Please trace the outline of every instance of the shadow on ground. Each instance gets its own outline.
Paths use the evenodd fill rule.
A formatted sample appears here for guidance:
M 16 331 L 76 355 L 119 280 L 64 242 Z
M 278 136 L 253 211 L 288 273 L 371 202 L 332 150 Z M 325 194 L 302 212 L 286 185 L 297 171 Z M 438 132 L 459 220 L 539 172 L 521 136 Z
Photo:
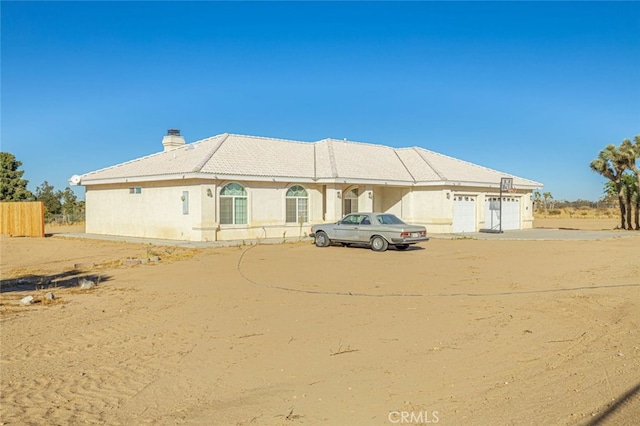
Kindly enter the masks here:
M 79 287 L 81 279 L 88 280 L 97 284 L 101 282 L 109 281 L 112 277 L 107 275 L 93 274 L 86 274 L 85 271 L 74 269 L 63 273 L 47 275 L 40 275 L 30 274 L 10 279 L 0 280 L 0 293 L 27 291 L 36 290 L 43 290 L 59 288 L 68 288 Z
M 638 383 L 618 398 L 605 410 L 599 415 L 585 424 L 588 426 L 598 426 L 606 424 L 628 424 L 624 421 L 619 423 L 613 418 L 616 414 L 625 416 L 624 411 L 628 411 L 631 417 L 635 418 L 634 422 L 638 419 L 637 414 L 640 413 L 640 383 Z M 635 405 L 631 405 L 635 398 Z

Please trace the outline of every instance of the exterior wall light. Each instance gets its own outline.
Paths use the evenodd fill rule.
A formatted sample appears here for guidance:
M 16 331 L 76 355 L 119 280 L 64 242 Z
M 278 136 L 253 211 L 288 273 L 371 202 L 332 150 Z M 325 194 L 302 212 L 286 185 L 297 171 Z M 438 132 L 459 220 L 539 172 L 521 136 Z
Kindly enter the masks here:
M 339 199 L 343 198 L 342 197 L 341 191 L 337 191 L 337 198 Z
M 368 191 L 368 197 L 369 199 L 373 199 L 373 193 L 372 191 Z
M 446 198 L 449 199 L 451 198 L 451 193 L 449 192 L 446 193 Z
M 208 188 L 206 192 L 206 195 L 209 197 L 213 197 L 213 196 L 212 192 L 210 188 Z

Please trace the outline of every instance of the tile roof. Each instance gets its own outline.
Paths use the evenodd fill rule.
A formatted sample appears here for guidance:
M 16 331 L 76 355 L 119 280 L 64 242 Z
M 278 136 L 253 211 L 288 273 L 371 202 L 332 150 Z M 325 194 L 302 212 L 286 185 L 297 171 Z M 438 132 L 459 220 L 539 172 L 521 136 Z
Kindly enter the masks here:
M 245 177 L 249 180 L 273 178 L 324 181 L 363 181 L 395 183 L 403 185 L 414 184 L 463 183 L 497 184 L 501 177 L 513 177 L 515 186 L 541 187 L 540 183 L 494 170 L 417 147 L 407 148 L 393 148 L 388 146 L 332 139 L 325 139 L 314 143 L 234 134 L 221 134 L 170 150 L 161 152 L 81 175 L 81 185 L 87 185 L 128 180 L 132 181 L 139 180 L 169 179 L 176 175 L 189 175 L 227 177 Z

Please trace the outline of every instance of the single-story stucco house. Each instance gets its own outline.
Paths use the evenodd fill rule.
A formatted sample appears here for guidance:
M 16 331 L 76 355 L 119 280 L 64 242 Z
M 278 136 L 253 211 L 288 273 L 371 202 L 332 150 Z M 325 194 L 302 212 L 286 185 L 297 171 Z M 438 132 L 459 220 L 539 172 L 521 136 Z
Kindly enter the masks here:
M 542 187 L 541 183 L 500 172 L 417 147 L 400 148 L 342 140 L 326 139 L 314 143 L 232 134 L 222 134 L 187 144 L 178 130 L 170 130 L 162 140 L 164 151 L 106 168 L 72 177 L 69 183 L 86 186 L 86 233 L 196 241 L 207 241 L 306 236 L 312 224 L 338 220 L 349 212 L 366 211 L 392 212 L 408 223 L 422 224 L 432 233 L 472 232 L 501 226 L 502 230 L 532 228 L 532 191 Z M 513 190 L 503 194 L 501 224 L 499 210 L 500 181 L 503 177 L 512 178 Z

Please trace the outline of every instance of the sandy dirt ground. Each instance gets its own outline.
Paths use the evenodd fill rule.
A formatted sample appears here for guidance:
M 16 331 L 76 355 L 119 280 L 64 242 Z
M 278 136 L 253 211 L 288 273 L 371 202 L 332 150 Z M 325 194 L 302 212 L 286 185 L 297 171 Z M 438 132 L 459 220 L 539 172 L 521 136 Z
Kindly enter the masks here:
M 145 424 L 257 425 L 528 424 L 638 424 L 640 404 L 640 232 L 620 232 L 620 237 L 591 241 L 528 241 L 437 238 L 404 252 L 377 253 L 365 248 L 317 247 L 307 243 L 192 249 L 57 237 L 38 238 L 2 238 L 0 423 L 4 425 Z M 613 224 L 577 221 L 535 223 L 541 227 L 613 229 Z M 85 291 L 77 286 L 82 277 L 98 283 Z M 20 307 L 20 299 L 32 294 L 36 303 Z M 156 257 L 160 259 L 131 266 L 131 260 Z M 50 290 L 56 299 L 44 298 Z

